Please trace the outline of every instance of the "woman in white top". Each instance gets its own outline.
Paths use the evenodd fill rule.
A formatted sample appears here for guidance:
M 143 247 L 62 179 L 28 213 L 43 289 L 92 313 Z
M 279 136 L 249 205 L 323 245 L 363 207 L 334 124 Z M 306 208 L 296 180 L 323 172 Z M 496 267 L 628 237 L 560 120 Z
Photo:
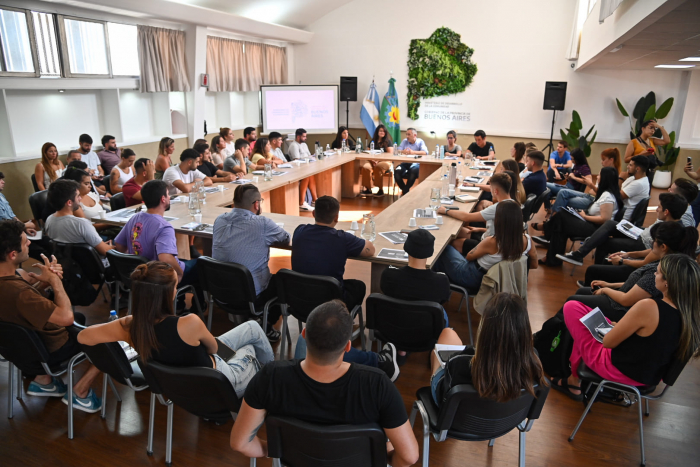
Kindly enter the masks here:
M 550 221 L 544 224 L 545 238 L 550 242 L 546 258 L 539 263 L 558 267 L 562 262 L 556 255 L 565 255 L 568 238 L 586 238 L 593 234 L 599 226 L 611 219 L 620 220 L 622 216 L 619 210 L 623 206 L 618 181 L 618 171 L 612 167 L 604 167 L 599 174 L 597 192 L 593 202 L 587 210 L 578 212 L 578 216 L 564 209 L 552 217 Z
M 63 175 L 64 165 L 58 158 L 58 152 L 55 145 L 53 143 L 47 142 L 42 146 L 41 153 L 41 162 L 35 165 L 35 173 L 34 171 L 38 191 L 46 190 L 51 183 Z
M 466 258 L 452 246 L 448 245 L 438 260 L 436 270 L 447 274 L 451 282 L 471 290 L 478 289 L 484 276 L 492 266 L 504 260 L 515 260 L 527 255 L 530 268 L 535 270 L 538 266 L 536 249 L 532 247 L 530 236 L 523 233 L 523 222 L 522 211 L 519 204 L 514 202 L 502 202 L 497 204 L 494 222 L 494 235 L 483 240 L 467 254 Z
M 211 143 L 210 150 L 212 162 L 219 170 L 223 170 L 223 163 L 226 157 L 229 157 L 227 150 L 226 152 L 227 146 L 226 141 L 219 135 L 218 135 L 211 139 Z
M 129 180 L 135 176 L 133 167 L 136 157 L 134 151 L 129 148 L 124 148 L 121 153 L 121 161 L 112 170 L 110 178 L 110 185 L 111 193 L 115 195 L 122 192 L 123 185 Z
M 219 136 L 222 138 L 225 144 L 222 155 L 224 155 L 224 159 L 227 157 L 231 156 L 235 153 L 234 132 L 229 128 L 225 127 L 220 129 Z

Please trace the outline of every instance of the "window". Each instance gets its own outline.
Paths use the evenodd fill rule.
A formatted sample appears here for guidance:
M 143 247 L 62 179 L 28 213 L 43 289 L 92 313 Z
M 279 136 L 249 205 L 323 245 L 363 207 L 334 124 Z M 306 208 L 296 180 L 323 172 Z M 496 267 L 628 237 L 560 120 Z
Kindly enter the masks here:
M 112 70 L 112 74 L 116 76 L 139 76 L 140 72 L 138 55 L 137 38 L 137 27 L 133 25 L 129 25 L 116 23 L 107 23 L 107 27 L 109 40 L 110 56 Z
M 31 19 L 24 10 L 18 10 L 0 9 L 0 52 L 1 50 L 0 71 L 7 75 L 15 75 L 19 74 L 24 75 L 36 76 L 36 68 L 34 60 L 33 46 L 29 32 Z
M 36 40 L 38 60 L 40 76 L 44 77 L 57 78 L 61 78 L 61 71 L 59 51 L 57 43 L 57 37 L 55 25 L 55 18 L 53 14 L 32 11 L 34 33 Z
M 62 30 L 65 47 L 63 64 L 67 65 L 66 76 L 71 77 L 75 75 L 110 76 L 109 62 L 107 58 L 108 50 L 104 23 L 92 21 L 67 18 L 62 18 Z

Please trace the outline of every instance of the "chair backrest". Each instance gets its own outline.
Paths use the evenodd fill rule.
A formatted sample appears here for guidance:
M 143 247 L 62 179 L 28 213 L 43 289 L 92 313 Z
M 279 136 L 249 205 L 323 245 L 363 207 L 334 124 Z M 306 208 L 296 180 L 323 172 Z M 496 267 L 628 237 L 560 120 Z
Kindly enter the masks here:
M 198 274 L 202 290 L 212 296 L 216 302 L 228 311 L 240 310 L 247 313 L 249 309 L 249 303 L 255 302 L 256 296 L 253 278 L 248 268 L 239 264 L 220 261 L 207 256 L 201 256 L 197 261 Z
M 35 174 L 31 174 L 31 179 L 33 187 L 35 192 L 39 192 L 40 191 L 37 183 Z
M 647 197 L 640 201 L 635 207 L 629 220 L 633 224 L 638 227 L 642 227 L 645 219 L 650 198 Z
M 522 209 L 523 220 L 526 221 L 531 217 L 532 209 L 537 197 L 533 192 L 527 196 L 526 200 L 523 204 Z
M 87 356 L 90 361 L 101 371 L 120 383 L 126 385 L 126 379 L 131 378 L 133 371 L 124 351 L 118 341 L 98 344 L 93 346 L 81 345 L 82 350 Z
M 42 341 L 36 332 L 16 324 L 4 322 L 0 322 L 0 355 L 11 362 L 27 375 L 34 375 L 45 374 L 40 362 L 47 362 L 49 358 L 49 353 Z
M 333 277 L 303 274 L 287 269 L 281 269 L 276 273 L 275 278 L 279 303 L 290 306 L 290 313 L 302 322 L 306 322 L 308 316 L 313 309 L 322 304 L 334 299 L 342 299 L 342 290 L 339 281 Z
M 433 349 L 441 332 L 445 326 L 443 306 L 435 302 L 423 301 L 408 301 L 392 298 L 375 292 L 366 299 L 366 327 L 374 330 L 380 340 L 393 343 L 402 350 L 411 351 L 428 351 Z
M 674 358 L 672 362 L 668 366 L 662 379 L 665 384 L 669 386 L 673 386 L 683 370 L 688 363 L 689 359 L 680 359 Z
M 119 193 L 115 195 L 113 195 L 110 199 L 110 207 L 112 211 L 114 211 L 125 208 L 126 206 L 126 202 L 123 193 Z
M 58 259 L 65 258 L 71 258 L 79 265 L 82 270 L 82 274 L 93 284 L 102 284 L 104 280 L 105 267 L 97 250 L 88 244 L 74 244 L 52 241 L 53 250 Z
M 518 426 L 525 419 L 535 420 L 539 417 L 549 392 L 549 385 L 539 385 L 535 387 L 535 398 L 523 389 L 519 398 L 506 402 L 499 402 L 479 397 L 478 393 L 472 385 L 465 384 L 452 387 L 447 393 L 441 405 L 436 425 L 438 431 L 448 430 L 448 436 L 460 439 L 490 439 L 503 435 Z
M 107 257 L 115 277 L 125 288 L 130 289 L 130 274 L 141 264 L 146 264 L 149 260 L 143 256 L 135 255 L 131 255 L 126 253 L 122 253 L 114 249 L 107 251 Z
M 627 207 L 623 206 L 619 209 L 618 210 L 613 219 L 614 221 L 619 222 L 623 219 L 626 212 L 626 208 Z
M 549 199 L 551 191 L 548 187 L 544 192 L 537 196 L 528 215 L 528 217 L 523 219 L 526 222 L 532 219 L 538 212 L 544 203 L 546 199 Z
M 29 196 L 29 202 L 33 217 L 39 222 L 43 223 L 45 220 L 44 213 L 47 203 L 48 190 L 44 190 L 42 191 L 37 191 Z
M 173 401 L 177 405 L 191 413 L 200 417 L 216 421 L 224 421 L 232 418 L 232 413 L 237 413 L 240 408 L 241 400 L 237 396 L 230 381 L 220 372 L 212 368 L 200 367 L 173 367 L 150 361 L 146 365 L 139 359 L 138 364 L 152 392 L 163 395 Z
M 111 189 L 111 185 L 110 181 L 111 177 L 111 173 L 106 175 L 105 175 L 102 180 L 103 185 L 107 193 L 108 193 L 112 194 Z
M 280 459 L 282 464 L 289 467 L 354 467 L 358 466 L 373 467 L 385 467 L 387 463 L 386 436 L 379 424 L 325 426 L 315 425 L 291 418 L 268 416 L 265 422 L 269 457 Z

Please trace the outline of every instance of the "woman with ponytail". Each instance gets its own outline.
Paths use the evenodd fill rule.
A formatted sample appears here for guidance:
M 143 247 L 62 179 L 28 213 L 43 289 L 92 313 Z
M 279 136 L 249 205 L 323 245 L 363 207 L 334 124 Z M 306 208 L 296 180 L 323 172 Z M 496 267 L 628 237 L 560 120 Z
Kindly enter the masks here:
M 628 144 L 626 148 L 624 160 L 628 164 L 634 156 L 642 155 L 648 157 L 649 161 L 649 166 L 647 174 L 651 186 L 656 167 L 658 166 L 659 161 L 656 155 L 656 147 L 670 144 L 670 138 L 665 128 L 652 119 L 643 122 L 639 130 L 634 137 Z M 654 137 L 657 130 L 661 132 L 662 137 L 661 139 Z
M 198 315 L 175 316 L 172 304 L 176 296 L 177 274 L 171 266 L 164 262 L 154 261 L 139 266 L 131 275 L 132 315 L 100 325 L 91 326 L 80 333 L 77 340 L 84 345 L 94 345 L 107 342 L 126 341 L 137 351 L 144 362 L 155 361 L 166 365 L 178 367 L 204 367 L 213 368 L 223 373 L 230 381 L 238 397 L 242 397 L 248 382 L 264 364 L 274 360 L 274 354 L 266 336 L 256 321 L 249 321 L 238 326 L 217 338 L 222 343 L 236 353 L 226 361 L 218 355 L 219 345 Z
M 579 320 L 592 309 L 578 301 L 569 301 L 564 307 L 564 319 L 574 341 L 570 359 L 572 375 L 567 380 L 554 380 L 552 386 L 577 400 L 581 400 L 580 383 L 577 372 L 578 366 L 582 362 L 604 379 L 635 386 L 656 385 L 661 381 L 668 366 L 674 359 L 685 361 L 700 356 L 700 267 L 696 261 L 686 254 L 675 253 L 664 256 L 655 268 L 654 281 L 659 297 L 639 300 L 614 326 L 604 337 L 601 344 Z

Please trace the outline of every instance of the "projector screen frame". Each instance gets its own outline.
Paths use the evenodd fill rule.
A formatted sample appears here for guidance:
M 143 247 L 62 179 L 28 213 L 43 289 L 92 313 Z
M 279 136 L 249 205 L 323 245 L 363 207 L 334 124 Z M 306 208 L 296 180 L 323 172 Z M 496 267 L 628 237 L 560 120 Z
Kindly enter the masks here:
M 267 134 L 271 131 L 266 126 L 266 121 L 264 117 L 265 102 L 263 88 L 313 88 L 324 87 L 335 88 L 335 114 L 336 128 L 332 129 L 326 129 L 304 128 L 308 133 L 319 134 L 337 134 L 337 128 L 340 124 L 340 105 L 339 96 L 340 88 L 339 84 L 314 84 L 300 85 L 288 84 L 286 85 L 260 85 L 259 93 L 260 99 L 260 118 L 263 134 Z M 294 133 L 296 129 L 282 129 L 285 131 L 279 131 L 284 135 L 290 133 Z M 272 131 L 278 131 L 280 130 L 272 129 Z

